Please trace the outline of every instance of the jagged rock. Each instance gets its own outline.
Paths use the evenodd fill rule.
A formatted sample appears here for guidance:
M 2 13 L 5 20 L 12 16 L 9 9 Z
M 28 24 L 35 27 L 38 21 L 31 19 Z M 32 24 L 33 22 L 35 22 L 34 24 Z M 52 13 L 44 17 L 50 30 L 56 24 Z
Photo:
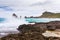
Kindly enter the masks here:
M 14 12 L 12 16 L 16 17 L 17 19 L 17 16 Z
M 60 29 L 60 25 L 59 27 L 60 23 L 60 21 L 51 21 L 53 22 L 43 23 L 36 23 L 32 25 L 33 24 L 26 24 L 28 25 L 25 24 L 21 25 L 18 27 L 18 31 L 20 31 L 20 33 L 18 34 L 13 34 L 6 36 L 0 39 L 3 40 L 60 40 L 60 38 L 56 38 L 52 37 L 53 38 L 47 38 L 42 35 L 42 33 L 46 31 L 47 30 L 53 30 L 54 31 L 56 29 Z

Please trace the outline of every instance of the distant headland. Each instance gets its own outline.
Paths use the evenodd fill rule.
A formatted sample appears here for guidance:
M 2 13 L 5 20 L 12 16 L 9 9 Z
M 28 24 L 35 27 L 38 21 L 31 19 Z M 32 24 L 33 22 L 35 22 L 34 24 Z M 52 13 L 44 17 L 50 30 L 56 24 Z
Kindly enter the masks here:
M 45 12 L 40 16 L 38 17 L 45 18 L 60 18 L 60 13 L 56 13 L 48 12 L 47 11 Z
M 50 12 L 44 11 L 46 12 L 42 12 L 44 13 L 40 16 L 34 17 L 33 16 L 27 17 L 25 18 L 60 18 L 60 13 L 56 13 Z

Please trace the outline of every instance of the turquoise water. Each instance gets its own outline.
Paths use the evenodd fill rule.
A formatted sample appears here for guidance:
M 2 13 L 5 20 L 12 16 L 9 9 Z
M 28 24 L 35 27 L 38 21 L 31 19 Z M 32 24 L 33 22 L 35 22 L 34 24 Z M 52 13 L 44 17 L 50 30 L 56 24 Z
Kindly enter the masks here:
M 26 21 L 30 23 L 31 23 L 38 22 L 36 23 L 40 22 L 44 22 L 55 21 L 60 21 L 60 18 L 26 18 Z
M 0 23 L 5 21 L 5 18 L 0 18 Z

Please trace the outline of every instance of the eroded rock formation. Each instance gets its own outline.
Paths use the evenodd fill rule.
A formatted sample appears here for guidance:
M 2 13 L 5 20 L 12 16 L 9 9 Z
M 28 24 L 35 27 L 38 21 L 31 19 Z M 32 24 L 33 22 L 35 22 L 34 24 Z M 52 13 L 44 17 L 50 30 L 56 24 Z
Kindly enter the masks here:
M 43 33 L 47 30 L 52 30 L 53 31 L 57 29 L 60 29 L 60 21 L 54 21 L 46 23 L 41 23 L 29 24 L 24 24 L 19 26 L 18 29 L 20 32 L 19 34 L 11 34 L 5 37 L 1 38 L 1 40 L 57 40 L 55 39 L 60 40 L 60 38 L 56 38 L 54 37 L 50 38 L 52 37 L 48 38 L 45 37 L 41 34 Z

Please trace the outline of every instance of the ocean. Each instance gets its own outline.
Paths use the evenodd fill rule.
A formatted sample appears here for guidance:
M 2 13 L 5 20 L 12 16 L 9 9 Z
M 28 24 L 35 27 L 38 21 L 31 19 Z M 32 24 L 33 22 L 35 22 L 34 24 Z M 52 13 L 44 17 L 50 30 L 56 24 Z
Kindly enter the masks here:
M 0 23 L 5 21 L 7 19 L 3 18 L 0 18 Z
M 60 21 L 60 19 L 58 18 L 16 18 L 12 17 L 10 18 L 0 18 L 0 35 L 3 35 L 4 36 L 10 33 L 18 33 L 19 31 L 17 29 L 19 25 L 26 24 L 30 24 L 32 21 L 32 23 L 37 22 L 43 22 L 56 21 Z
M 19 19 L 21 18 L 10 17 L 12 18 L 0 18 L 0 37 L 13 33 L 11 34 L 18 33 L 20 32 L 17 30 L 18 26 L 24 24 L 28 24 L 25 20 L 24 18 Z
M 45 22 L 56 21 L 60 21 L 60 18 L 26 18 L 26 21 L 30 23 L 34 23 Z

